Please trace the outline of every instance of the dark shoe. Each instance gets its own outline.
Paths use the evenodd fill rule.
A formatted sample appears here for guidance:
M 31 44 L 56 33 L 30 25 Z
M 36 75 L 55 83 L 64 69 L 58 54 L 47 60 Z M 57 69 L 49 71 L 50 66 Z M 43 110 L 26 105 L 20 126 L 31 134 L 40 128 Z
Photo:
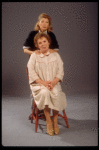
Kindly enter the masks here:
M 28 120 L 31 120 L 31 115 L 29 115 Z
M 43 116 L 41 115 L 45 116 L 43 110 L 39 110 L 38 114 L 38 118 L 39 117 Z M 28 120 L 31 120 L 31 113 L 28 118 Z
M 38 116 L 41 117 L 43 114 L 44 116 L 44 114 L 43 110 L 39 110 Z

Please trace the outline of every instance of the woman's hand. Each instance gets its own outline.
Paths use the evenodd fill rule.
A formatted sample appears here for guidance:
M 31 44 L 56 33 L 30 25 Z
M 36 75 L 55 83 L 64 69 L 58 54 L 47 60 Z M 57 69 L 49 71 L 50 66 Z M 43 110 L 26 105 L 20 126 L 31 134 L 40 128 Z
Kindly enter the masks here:
M 52 49 L 49 49 L 50 54 L 51 53 L 52 53 L 56 52 Z
M 40 54 L 40 51 L 38 50 L 33 51 L 37 54 Z
M 43 85 L 46 87 L 47 87 L 48 90 L 50 90 L 50 87 L 51 81 L 43 81 Z
M 43 81 L 42 79 L 39 79 L 35 80 L 35 83 L 41 84 L 45 86 L 48 90 L 51 90 L 50 86 L 51 82 L 52 81 Z
M 52 90 L 54 87 L 60 80 L 59 78 L 55 77 L 53 81 L 44 81 L 40 79 L 35 80 L 35 82 L 43 85 L 49 90 Z
M 50 88 L 51 91 L 54 87 L 60 80 L 59 78 L 55 77 L 53 81 L 49 84 Z
M 50 86 L 50 90 L 52 90 L 56 84 L 53 80 L 49 85 Z

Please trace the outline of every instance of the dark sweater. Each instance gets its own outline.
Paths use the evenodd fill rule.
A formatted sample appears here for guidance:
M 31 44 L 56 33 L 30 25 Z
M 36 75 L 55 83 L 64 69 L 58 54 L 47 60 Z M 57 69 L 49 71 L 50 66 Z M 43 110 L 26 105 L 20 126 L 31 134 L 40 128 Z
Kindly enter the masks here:
M 34 44 L 34 39 L 35 35 L 39 32 L 37 31 L 31 31 L 28 36 L 28 37 L 23 45 L 24 46 L 30 47 L 29 50 L 33 51 L 37 49 Z M 59 46 L 55 36 L 53 32 L 47 32 L 47 33 L 50 37 L 51 38 L 51 42 L 50 49 L 59 49 Z

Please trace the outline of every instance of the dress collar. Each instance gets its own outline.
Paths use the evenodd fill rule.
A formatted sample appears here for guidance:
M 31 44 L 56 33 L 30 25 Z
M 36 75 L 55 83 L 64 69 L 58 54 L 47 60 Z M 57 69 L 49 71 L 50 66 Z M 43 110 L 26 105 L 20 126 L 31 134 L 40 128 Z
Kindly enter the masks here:
M 41 57 L 41 58 L 49 55 L 50 54 L 49 50 L 45 55 L 42 53 L 39 55 L 37 55 Z
M 47 31 L 43 32 L 46 34 L 47 34 Z M 40 29 L 39 32 L 41 32 Z

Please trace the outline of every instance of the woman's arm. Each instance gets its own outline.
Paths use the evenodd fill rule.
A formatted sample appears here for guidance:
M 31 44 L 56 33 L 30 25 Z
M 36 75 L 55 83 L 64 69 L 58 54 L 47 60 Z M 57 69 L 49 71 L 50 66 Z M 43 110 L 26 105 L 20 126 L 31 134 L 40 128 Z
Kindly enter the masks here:
M 33 51 L 29 51 L 31 50 L 25 48 L 24 51 L 24 53 L 31 55 L 32 54 L 35 52 L 37 54 L 38 54 L 38 50 Z M 50 53 L 58 52 L 58 50 L 56 50 L 50 49 L 50 51 L 49 49 Z
M 51 49 L 50 50 L 49 49 L 50 53 L 58 52 L 58 50 L 54 49 L 55 50 Z
M 31 84 L 35 83 L 44 85 L 48 90 L 51 90 L 50 86 L 51 82 L 52 81 L 43 81 L 43 80 L 39 78 L 40 79 L 37 79 L 32 83 Z
M 36 48 L 33 41 L 34 38 L 37 33 L 37 31 L 31 31 L 28 36 L 23 45 L 24 53 L 31 55 L 33 52 L 34 50 L 35 52 Z
M 56 76 L 52 82 L 51 81 L 50 87 L 52 90 L 54 86 L 59 82 L 63 80 L 64 73 L 63 62 L 59 54 L 57 52 L 56 55 L 57 53 L 56 57 L 57 55 L 57 59 L 58 71 L 56 72 Z
M 39 79 L 35 80 L 35 83 L 41 84 L 48 88 L 50 91 L 50 87 L 51 81 L 43 81 L 42 79 Z
M 50 85 L 50 89 L 54 89 L 52 88 L 61 80 L 59 78 L 55 77 L 53 81 L 52 81 Z
M 59 52 L 60 51 L 56 49 L 52 50 L 55 52 Z
M 31 51 L 30 50 L 25 48 L 24 51 L 24 53 L 31 55 L 32 54 L 35 52 L 36 54 L 40 53 L 37 51 L 39 50 Z
M 31 51 L 27 49 L 24 49 L 24 53 L 29 54 L 29 55 L 33 54 L 34 51 Z

